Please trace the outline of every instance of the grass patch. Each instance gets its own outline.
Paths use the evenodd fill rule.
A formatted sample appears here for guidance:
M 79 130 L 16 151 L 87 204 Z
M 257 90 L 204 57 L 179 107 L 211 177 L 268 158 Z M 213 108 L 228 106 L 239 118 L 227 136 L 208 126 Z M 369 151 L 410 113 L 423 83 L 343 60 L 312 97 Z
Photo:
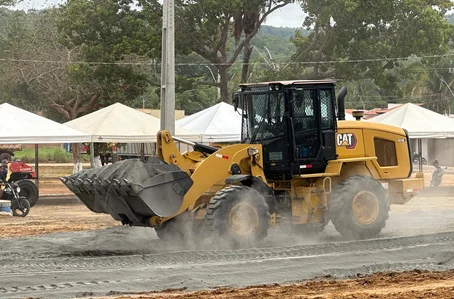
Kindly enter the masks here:
M 38 149 L 38 162 L 43 163 L 49 162 L 64 163 L 69 163 L 73 161 L 71 153 L 67 153 L 64 149 L 60 148 L 52 147 L 46 147 Z M 21 151 L 15 151 L 13 159 L 19 159 L 26 163 L 35 163 L 35 148 L 26 148 Z M 89 156 L 85 154 L 81 155 L 83 162 L 89 162 Z

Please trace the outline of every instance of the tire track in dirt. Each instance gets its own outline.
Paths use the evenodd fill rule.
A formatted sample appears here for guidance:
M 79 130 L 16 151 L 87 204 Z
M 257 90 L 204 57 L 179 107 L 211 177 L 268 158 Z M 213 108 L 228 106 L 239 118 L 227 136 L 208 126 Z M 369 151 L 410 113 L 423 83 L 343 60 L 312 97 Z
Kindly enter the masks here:
M 284 247 L 256 248 L 233 250 L 221 250 L 187 251 L 164 253 L 126 255 L 122 252 L 108 251 L 93 251 L 71 252 L 38 258 L 27 259 L 11 258 L 3 258 L 0 262 L 0 276 L 9 276 L 13 274 L 33 273 L 58 272 L 107 268 L 117 269 L 151 267 L 163 267 L 177 265 L 183 266 L 187 265 L 232 263 L 249 261 L 297 258 L 305 258 L 346 254 L 395 250 L 421 246 L 454 243 L 454 232 L 429 235 L 358 241 Z
M 18 287 L 0 287 L 0 294 L 28 293 L 29 292 L 48 291 L 59 290 L 78 287 L 101 286 L 101 285 L 114 284 L 130 283 L 139 282 L 144 282 L 154 280 L 152 279 L 148 279 L 133 279 L 111 280 L 103 280 L 81 281 L 77 281 L 60 283 L 46 284 L 30 286 Z
M 18 287 L 0 287 L 0 296 L 14 295 L 19 296 L 26 296 L 31 293 L 35 295 L 38 291 L 42 293 L 59 291 L 62 292 L 78 289 L 79 290 L 92 287 L 101 288 L 108 288 L 114 285 L 130 285 L 136 283 L 145 283 L 155 281 L 157 278 L 137 278 L 133 279 L 102 280 L 72 281 L 47 284 L 42 284 Z M 390 271 L 397 272 L 402 272 L 406 270 L 422 269 L 431 270 L 439 270 L 443 267 L 438 266 L 438 263 L 410 263 L 400 263 L 394 264 L 386 263 L 365 268 L 363 267 L 356 269 L 362 275 L 345 275 L 346 270 L 336 272 L 336 269 L 328 270 L 329 275 L 325 275 L 324 277 L 346 278 L 356 278 L 364 276 L 371 273 Z M 43 272 L 40 274 L 48 274 L 52 272 Z

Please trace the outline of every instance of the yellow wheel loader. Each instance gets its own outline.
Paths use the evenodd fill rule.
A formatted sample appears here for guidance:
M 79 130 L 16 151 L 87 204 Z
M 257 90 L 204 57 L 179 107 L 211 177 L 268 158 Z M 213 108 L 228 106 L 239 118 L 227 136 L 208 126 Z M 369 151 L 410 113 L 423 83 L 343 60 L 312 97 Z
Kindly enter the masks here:
M 220 147 L 188 142 L 172 136 L 164 129 L 157 134 L 158 156 L 144 162 L 136 159 L 122 161 L 97 169 L 91 169 L 60 179 L 93 212 L 106 213 L 126 225 L 154 227 L 160 239 L 193 241 L 208 235 L 217 245 L 224 242 L 228 245 L 249 246 L 264 239 L 270 227 L 278 226 L 287 234 L 304 236 L 321 232 L 330 220 L 338 232 L 349 239 L 361 239 L 374 237 L 385 227 L 391 204 L 403 204 L 415 196 L 424 186 L 423 175 L 419 173 L 412 177 L 411 151 L 408 134 L 404 129 L 370 122 L 345 120 L 344 101 L 347 92 L 345 88 L 340 91 L 336 105 L 334 80 L 304 80 L 271 82 L 241 85 L 241 90 L 233 95 L 235 110 L 242 115 L 242 143 Z M 189 144 L 194 150 L 182 153 L 178 150 L 177 142 Z

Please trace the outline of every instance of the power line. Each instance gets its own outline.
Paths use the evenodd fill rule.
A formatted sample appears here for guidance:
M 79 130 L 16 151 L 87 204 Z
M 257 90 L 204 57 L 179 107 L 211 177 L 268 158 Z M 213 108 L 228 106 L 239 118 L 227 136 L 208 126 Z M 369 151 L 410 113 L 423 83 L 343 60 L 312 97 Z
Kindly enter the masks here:
M 285 65 L 321 64 L 344 63 L 376 62 L 393 61 L 427 58 L 442 58 L 454 56 L 454 53 L 447 53 L 449 54 L 435 55 L 428 55 L 407 57 L 385 58 L 356 59 L 352 60 L 337 60 L 315 61 L 291 61 L 273 62 L 274 64 Z M 55 64 L 80 64 L 103 65 L 136 65 L 140 66 L 147 65 L 161 67 L 160 63 L 147 62 L 143 61 L 135 62 L 109 62 L 87 61 L 65 61 L 49 60 L 27 59 L 17 59 L 1 58 L 0 62 L 25 62 L 32 63 Z M 243 62 L 238 61 L 231 64 L 227 63 L 175 63 L 175 66 L 214 66 L 237 65 L 243 65 Z M 268 63 L 249 62 L 248 65 L 268 65 Z M 448 68 L 439 68 L 442 69 L 450 69 Z
M 441 96 L 452 95 L 449 93 L 435 93 L 433 94 L 422 94 L 418 95 L 410 96 L 399 97 L 398 95 L 394 96 L 382 96 L 378 94 L 374 96 L 375 95 L 362 95 L 356 94 L 350 95 L 350 99 L 353 98 L 389 98 L 406 99 L 410 99 L 426 97 Z

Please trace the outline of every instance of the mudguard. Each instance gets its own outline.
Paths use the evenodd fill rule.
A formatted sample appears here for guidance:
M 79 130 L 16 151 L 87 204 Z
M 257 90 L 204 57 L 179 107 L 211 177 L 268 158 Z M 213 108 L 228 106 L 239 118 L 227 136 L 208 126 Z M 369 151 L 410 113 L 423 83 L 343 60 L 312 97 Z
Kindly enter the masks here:
M 276 213 L 277 203 L 276 198 L 273 190 L 264 182 L 260 179 L 254 176 L 248 175 L 238 175 L 233 175 L 229 177 L 225 180 L 225 183 L 230 184 L 241 183 L 241 184 L 252 188 L 256 190 L 263 195 L 269 207 L 270 214 Z

